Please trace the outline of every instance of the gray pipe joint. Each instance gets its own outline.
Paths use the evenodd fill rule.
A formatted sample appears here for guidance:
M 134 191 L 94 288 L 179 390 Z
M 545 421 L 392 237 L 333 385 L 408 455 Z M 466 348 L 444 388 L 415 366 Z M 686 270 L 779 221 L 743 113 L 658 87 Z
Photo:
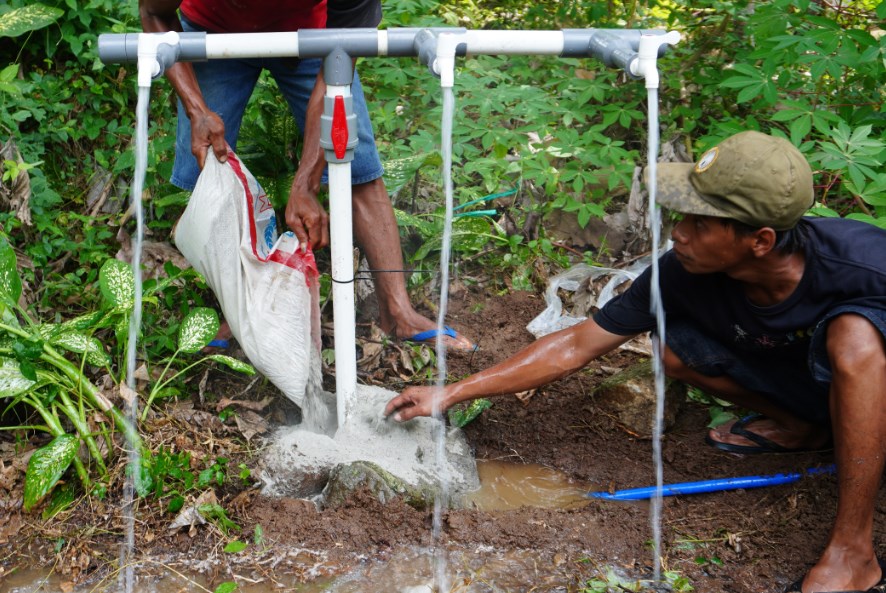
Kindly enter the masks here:
M 414 52 L 418 57 L 419 61 L 427 66 L 430 73 L 439 78 L 440 76 L 437 65 L 437 35 L 427 28 L 417 33 L 414 38 L 413 45 Z
M 105 65 L 124 63 L 136 63 L 138 59 L 138 42 L 140 35 L 152 35 L 147 33 L 129 33 L 125 34 L 100 34 L 98 40 L 98 56 Z M 206 32 L 190 32 L 188 33 L 179 33 L 179 42 L 176 48 L 172 48 L 167 44 L 159 44 L 158 49 L 158 60 L 164 70 L 169 67 L 176 61 L 205 61 L 207 57 L 206 50 Z M 164 55 L 161 59 L 161 50 Z M 169 46 L 170 50 L 164 49 Z
M 623 70 L 632 78 L 639 78 L 631 72 L 630 64 L 638 58 L 638 53 L 627 40 L 607 32 L 598 30 L 590 38 L 588 49 L 589 54 L 603 62 L 606 66 L 619 68 Z

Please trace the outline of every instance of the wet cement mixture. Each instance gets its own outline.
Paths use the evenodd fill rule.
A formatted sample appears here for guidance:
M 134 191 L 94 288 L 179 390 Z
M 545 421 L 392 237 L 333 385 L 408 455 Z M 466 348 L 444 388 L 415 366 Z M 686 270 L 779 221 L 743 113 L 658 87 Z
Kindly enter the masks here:
M 296 583 L 318 581 L 362 567 L 364 583 L 372 582 L 371 565 L 431 544 L 432 510 L 418 510 L 398 499 L 383 505 L 365 491 L 358 491 L 337 508 L 319 510 L 306 500 L 262 497 L 253 480 L 237 478 L 238 470 L 252 468 L 272 425 L 289 423 L 298 414 L 272 387 L 221 374 L 199 387 L 199 395 L 152 415 L 147 427 L 153 446 L 190 452 L 194 471 L 204 468 L 207 459 L 228 458 L 228 479 L 213 489 L 214 496 L 240 529 L 226 536 L 212 524 L 168 529 L 172 516 L 160 502 L 139 502 L 135 557 L 143 561 L 142 570 L 162 565 L 202 574 L 209 590 L 225 581 L 269 584 L 263 591 L 302 590 Z M 610 568 L 632 582 L 653 574 L 652 532 L 648 504 L 593 500 L 581 508 L 523 508 L 501 511 L 451 510 L 443 514 L 440 546 L 450 551 L 457 577 L 450 589 L 460 591 L 599 591 L 603 581 L 614 591 L 652 589 L 619 587 Z M 687 581 L 697 592 L 777 593 L 807 570 L 824 546 L 836 506 L 836 484 L 833 475 L 819 475 L 783 486 L 664 498 L 662 517 L 663 564 L 676 590 Z M 651 440 L 633 435 L 595 405 L 593 390 L 603 378 L 635 361 L 639 355 L 619 350 L 583 371 L 529 395 L 496 397 L 493 406 L 464 429 L 477 458 L 546 465 L 593 489 L 610 491 L 655 484 Z M 6 484 L 0 497 L 0 592 L 4 577 L 30 567 L 52 567 L 63 581 L 63 590 L 93 590 L 113 577 L 123 531 L 118 494 L 82 502 L 48 522 L 15 506 L 16 488 Z M 545 307 L 542 298 L 527 292 L 497 292 L 475 286 L 454 292 L 447 321 L 479 343 L 479 352 L 448 354 L 449 373 L 457 378 L 487 367 L 534 340 L 524 326 Z M 716 451 L 703 442 L 709 415 L 707 406 L 687 401 L 663 441 L 664 483 L 795 471 L 833 463 L 829 453 L 741 456 Z M 495 578 L 483 570 L 503 554 L 522 559 L 522 569 Z M 380 371 L 361 374 L 362 379 L 398 391 L 403 388 L 402 372 Z M 240 405 L 237 419 L 219 417 L 218 411 L 230 406 L 230 400 L 251 401 L 252 411 Z M 221 549 L 235 537 L 250 543 L 244 553 L 224 553 Z M 877 550 L 886 547 L 886 525 L 878 519 L 874 534 Z M 380 364 L 403 354 L 396 348 L 376 353 Z M 339 590 L 369 591 L 370 586 L 353 585 Z M 880 496 L 878 515 L 886 508 L 886 497 Z M 0 478 L 13 466 L 0 464 Z

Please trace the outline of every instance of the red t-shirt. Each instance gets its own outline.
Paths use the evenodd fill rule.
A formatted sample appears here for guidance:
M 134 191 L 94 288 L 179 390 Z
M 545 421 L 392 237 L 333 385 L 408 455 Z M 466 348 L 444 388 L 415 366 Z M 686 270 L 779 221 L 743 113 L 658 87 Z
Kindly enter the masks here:
M 191 22 L 212 32 L 219 33 L 281 32 L 295 31 L 301 29 L 321 29 L 326 27 L 327 7 L 327 0 L 279 0 L 275 1 L 251 0 L 183 0 L 180 6 L 181 13 Z

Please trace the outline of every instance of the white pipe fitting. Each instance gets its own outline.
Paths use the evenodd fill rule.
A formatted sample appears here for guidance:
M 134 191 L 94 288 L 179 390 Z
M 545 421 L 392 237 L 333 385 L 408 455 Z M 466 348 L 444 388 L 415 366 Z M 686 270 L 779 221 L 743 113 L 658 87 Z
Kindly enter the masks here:
M 179 44 L 179 33 L 174 31 L 170 31 L 162 34 L 150 33 L 145 33 L 139 34 L 138 41 L 137 66 L 138 72 L 138 87 L 150 88 L 152 79 L 162 74 L 163 68 L 158 59 L 158 47 L 163 44 L 174 46 Z
M 437 54 L 434 64 L 434 72 L 441 77 L 441 88 L 452 88 L 454 85 L 454 74 L 456 49 L 459 43 L 463 41 L 463 36 L 450 33 L 442 33 L 437 36 Z
M 663 35 L 651 35 L 645 34 L 640 37 L 638 52 L 638 58 L 632 62 L 630 68 L 631 74 L 645 78 L 647 89 L 657 89 L 659 86 L 659 74 L 657 68 L 657 62 L 658 52 L 661 45 L 666 44 L 674 45 L 681 40 L 681 35 L 675 30 Z

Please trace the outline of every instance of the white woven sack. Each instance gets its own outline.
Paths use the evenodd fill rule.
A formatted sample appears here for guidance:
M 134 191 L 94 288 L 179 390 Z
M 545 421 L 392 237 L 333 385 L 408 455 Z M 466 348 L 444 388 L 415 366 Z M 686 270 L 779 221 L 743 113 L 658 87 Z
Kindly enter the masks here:
M 187 207 L 174 230 L 174 243 L 195 269 L 202 274 L 218 299 L 223 315 L 235 337 L 252 364 L 291 400 L 302 407 L 308 385 L 320 386 L 318 275 L 315 261 L 309 247 L 300 252 L 298 239 L 289 231 L 277 237 L 276 216 L 267 196 L 253 176 L 230 149 L 226 164 L 219 163 L 211 149 Z

